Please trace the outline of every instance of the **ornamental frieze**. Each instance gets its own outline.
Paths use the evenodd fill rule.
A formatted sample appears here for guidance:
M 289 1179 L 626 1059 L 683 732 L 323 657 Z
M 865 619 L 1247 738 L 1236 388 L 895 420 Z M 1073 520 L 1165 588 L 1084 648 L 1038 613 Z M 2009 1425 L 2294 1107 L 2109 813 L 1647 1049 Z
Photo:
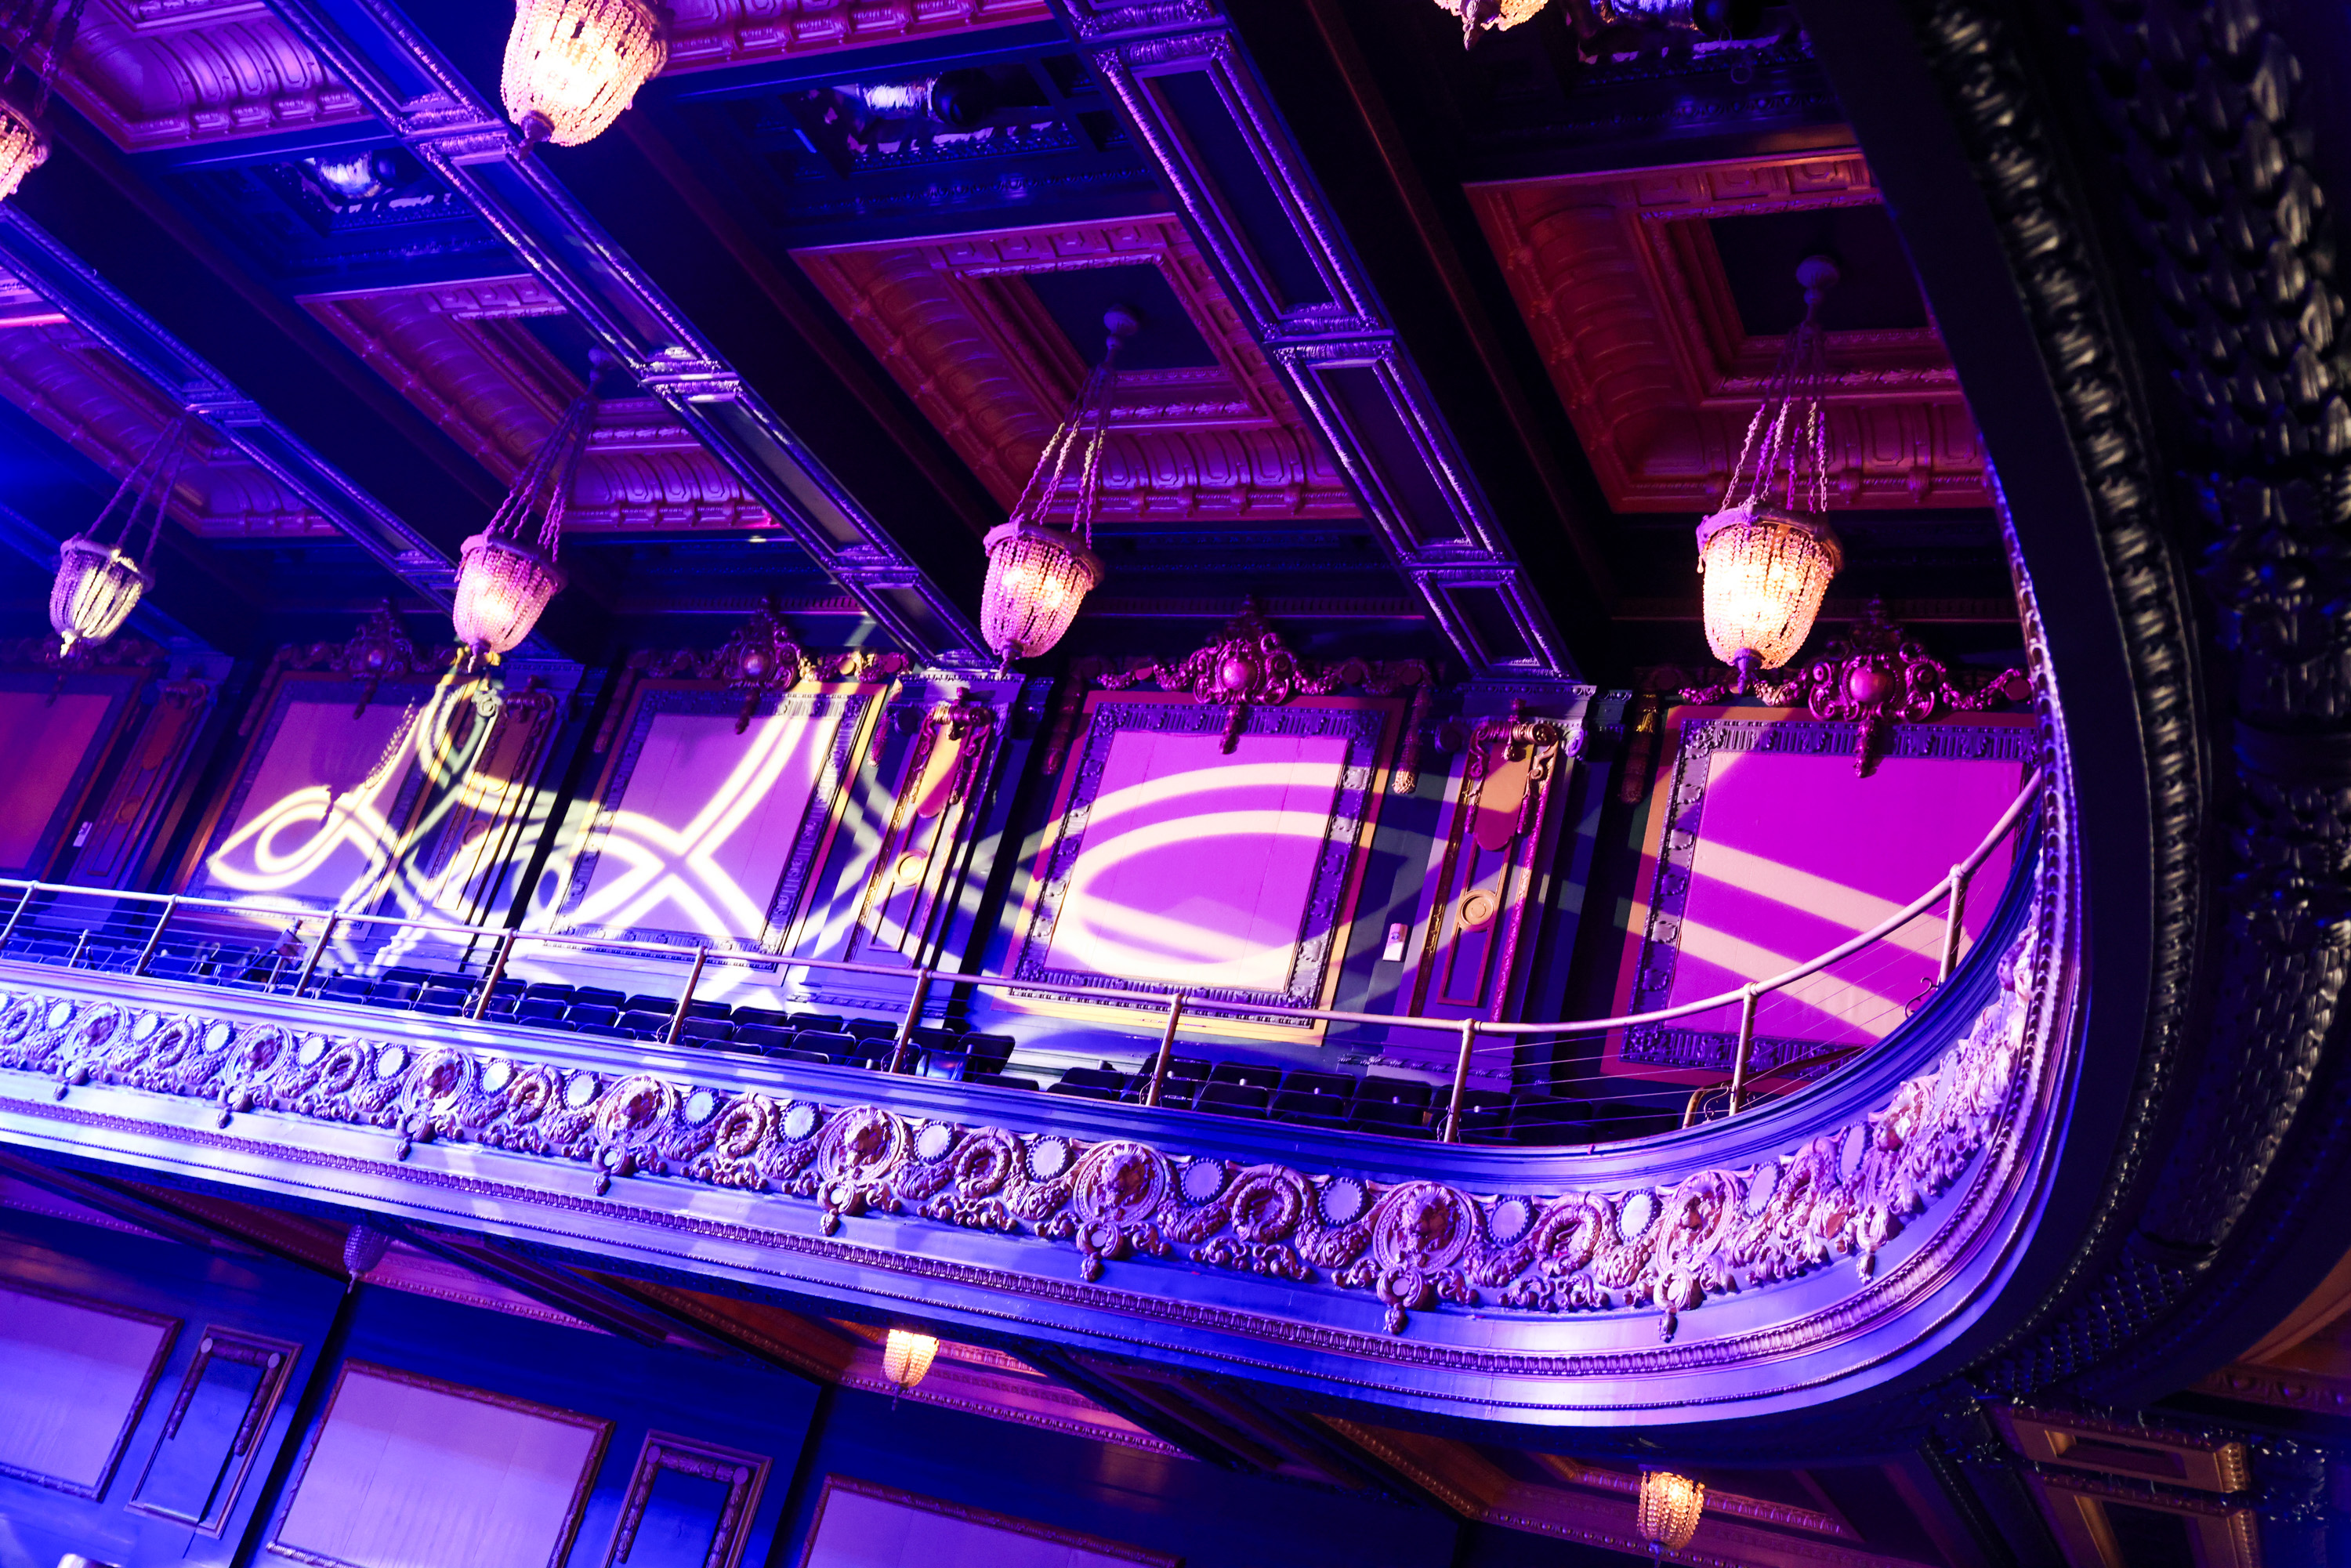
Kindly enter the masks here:
M 1864 1117 L 1748 1167 L 1697 1170 L 1667 1186 L 1487 1196 L 1426 1178 L 1396 1182 L 1176 1153 L 1134 1137 L 1087 1139 L 689 1081 L 665 1072 L 556 1065 L 470 1046 L 376 1040 L 19 990 L 0 991 L 0 1066 L 51 1075 L 58 1099 L 82 1084 L 110 1084 L 216 1103 L 220 1125 L 256 1111 L 384 1130 L 399 1160 L 418 1142 L 457 1142 L 588 1166 L 601 1194 L 617 1179 L 667 1178 L 811 1203 L 828 1236 L 847 1218 L 874 1212 L 1071 1246 L 1088 1282 L 1127 1259 L 1146 1258 L 1375 1297 L 1392 1333 L 1442 1305 L 1524 1314 L 1647 1311 L 1670 1340 L 1685 1314 L 1722 1295 L 1792 1281 L 1848 1260 L 1867 1281 L 1881 1251 L 1995 1143 L 2007 1141 L 2041 1074 L 2046 1031 L 2031 1027 L 2041 943 L 2031 922 L 2001 959 L 1991 996 L 1933 1068 L 1903 1082 Z

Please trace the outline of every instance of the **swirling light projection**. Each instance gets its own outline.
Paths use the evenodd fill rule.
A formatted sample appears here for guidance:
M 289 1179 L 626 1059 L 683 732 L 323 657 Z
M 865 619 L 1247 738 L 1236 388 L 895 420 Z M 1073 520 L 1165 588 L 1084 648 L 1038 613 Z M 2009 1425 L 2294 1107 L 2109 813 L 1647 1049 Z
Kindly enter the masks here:
M 1134 732 L 1113 743 L 1062 897 L 1050 950 L 1055 967 L 1186 988 L 1280 991 L 1288 983 L 1301 946 L 1329 932 L 1311 928 L 1314 874 L 1333 829 L 1333 810 L 1347 767 L 1349 744 L 1341 737 L 1258 735 L 1241 737 L 1235 755 L 1224 756 L 1218 737 Z

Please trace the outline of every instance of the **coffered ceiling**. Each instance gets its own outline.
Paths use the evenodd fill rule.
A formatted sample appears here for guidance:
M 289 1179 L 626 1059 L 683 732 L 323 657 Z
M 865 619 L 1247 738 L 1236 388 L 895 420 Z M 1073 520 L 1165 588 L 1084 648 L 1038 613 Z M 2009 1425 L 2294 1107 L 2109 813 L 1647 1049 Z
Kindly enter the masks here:
M 1828 316 L 1849 571 L 1838 592 L 2001 609 L 2005 587 L 1971 421 L 1863 162 L 1785 13 L 1765 11 L 1749 37 L 1673 57 L 1604 52 L 1549 17 L 1463 57 L 1435 6 L 1319 7 L 1311 38 L 1253 11 L 1179 38 L 1114 3 L 1058 14 L 1038 0 L 824 5 L 810 0 L 690 0 L 675 9 L 670 68 L 598 142 L 517 155 L 496 103 L 506 7 L 442 0 L 347 8 L 319 0 L 96 0 L 60 76 L 60 150 L 8 207 L 21 277 L 0 294 L 0 471 L 74 475 L 26 511 L 9 613 L 30 632 L 42 550 L 133 461 L 176 402 L 250 411 L 264 423 L 209 444 L 175 496 L 175 550 L 301 547 L 292 582 L 211 561 L 202 577 L 240 580 L 239 618 L 349 612 L 389 592 L 419 614 L 444 601 L 459 539 L 477 530 L 603 350 L 615 359 L 567 528 L 576 585 L 545 625 L 542 651 L 599 661 L 666 618 L 731 615 L 772 595 L 836 635 L 891 637 L 935 658 L 971 655 L 982 531 L 1001 518 L 1101 345 L 1100 315 L 1114 302 L 1142 315 L 1117 394 L 1099 522 L 1112 572 L 1070 647 L 1150 647 L 1256 593 L 1307 643 L 1412 643 L 1464 668 L 1609 673 L 1657 654 L 1697 656 L 1688 526 L 1713 505 L 1796 307 L 1793 261 L 1825 249 L 1847 273 Z M 958 104 L 950 124 L 871 90 L 945 75 Z M 1282 267 L 1310 266 L 1330 308 L 1283 304 Z

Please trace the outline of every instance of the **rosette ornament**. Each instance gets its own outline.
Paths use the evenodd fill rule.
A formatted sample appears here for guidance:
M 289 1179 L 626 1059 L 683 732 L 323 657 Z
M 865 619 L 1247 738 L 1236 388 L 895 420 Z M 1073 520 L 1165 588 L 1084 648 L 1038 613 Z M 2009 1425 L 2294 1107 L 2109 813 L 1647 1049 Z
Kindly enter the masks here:
M 1105 568 L 1091 548 L 1091 530 L 1099 498 L 1102 465 L 1119 351 L 1141 327 L 1137 312 L 1115 306 L 1102 317 L 1106 334 L 1102 358 L 1089 375 L 1071 410 L 1048 444 L 1007 522 L 987 533 L 984 541 L 988 559 L 980 621 L 983 635 L 1005 664 L 1049 652 L 1068 631 L 1087 594 L 1102 581 Z M 1048 520 L 1065 509 L 1069 517 L 1066 530 Z
M 114 636 L 153 583 L 151 564 L 162 523 L 193 443 L 193 420 L 184 414 L 172 419 L 120 484 L 90 528 L 63 541 L 49 602 L 50 622 L 60 640 L 60 654 L 70 654 L 78 643 L 99 644 Z M 145 544 L 133 554 L 133 543 L 143 522 Z
M 568 147 L 585 143 L 603 132 L 632 102 L 635 92 L 667 63 L 666 8 L 636 0 L 518 0 L 504 58 L 501 89 L 505 108 L 529 144 L 543 141 Z
M 451 616 L 458 643 L 478 659 L 494 664 L 529 635 L 549 603 L 568 580 L 558 563 L 562 524 L 599 402 L 596 387 L 600 361 L 583 394 L 569 406 L 553 432 L 519 475 L 486 530 L 465 539 Z M 534 540 L 528 533 L 533 513 L 541 519 Z
M 1788 337 L 1768 394 L 1751 420 L 1719 510 L 1703 518 L 1696 530 L 1706 630 L 1710 648 L 1736 672 L 1735 691 L 1746 691 L 1760 673 L 1783 666 L 1797 653 L 1809 635 L 1831 580 L 1843 567 L 1841 545 L 1825 517 L 1830 455 L 1825 409 L 1826 367 L 1819 306 L 1839 275 L 1829 258 L 1813 256 L 1796 270 L 1807 301 L 1805 318 Z

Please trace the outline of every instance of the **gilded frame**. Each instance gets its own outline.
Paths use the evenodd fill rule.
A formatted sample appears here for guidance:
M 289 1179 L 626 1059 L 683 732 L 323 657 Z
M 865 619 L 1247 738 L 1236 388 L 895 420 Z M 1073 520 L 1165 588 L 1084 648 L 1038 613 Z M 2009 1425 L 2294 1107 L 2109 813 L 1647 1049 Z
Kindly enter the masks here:
M 200 1534 L 217 1538 L 225 1532 L 229 1517 L 303 1349 L 299 1343 L 208 1326 L 185 1371 L 172 1409 L 124 1507 L 129 1511 L 185 1525 Z M 261 1366 L 264 1374 L 250 1399 L 230 1453 L 235 1462 L 216 1501 L 201 1518 L 192 1519 L 138 1499 L 163 1444 L 176 1434 L 207 1368 L 214 1359 Z

